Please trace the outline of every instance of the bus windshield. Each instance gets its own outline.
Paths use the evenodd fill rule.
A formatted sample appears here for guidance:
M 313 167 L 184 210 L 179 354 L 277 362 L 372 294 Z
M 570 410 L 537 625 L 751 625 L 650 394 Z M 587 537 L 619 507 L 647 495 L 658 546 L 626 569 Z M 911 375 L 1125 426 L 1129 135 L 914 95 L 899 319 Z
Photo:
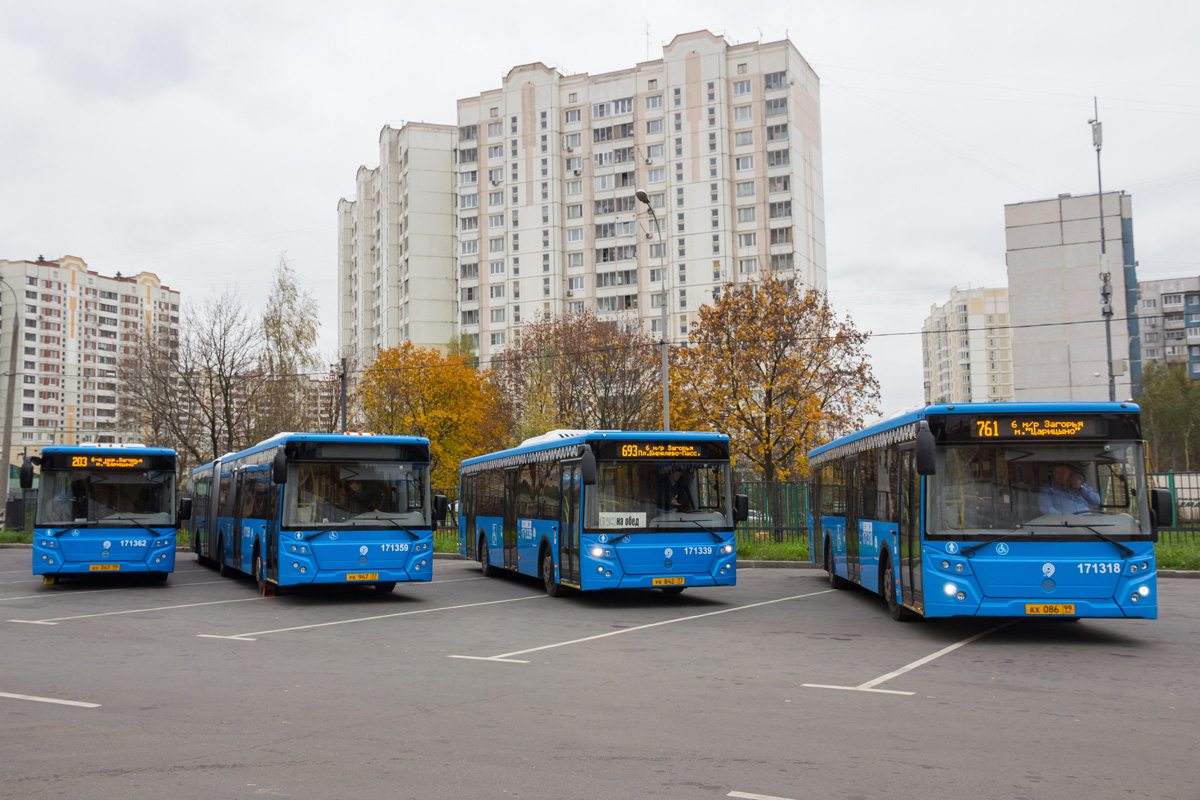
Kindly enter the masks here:
M 598 462 L 598 485 L 588 493 L 585 522 L 588 528 L 603 531 L 621 530 L 627 533 L 642 530 L 672 528 L 730 528 L 732 523 L 730 466 L 727 461 L 626 461 Z
M 428 465 L 387 462 L 345 462 L 323 461 L 291 464 L 284 497 L 283 522 L 285 527 L 316 525 L 327 527 L 360 527 L 367 523 L 377 527 L 380 519 L 396 526 L 416 526 L 429 525 L 426 510 Z
M 42 527 L 103 522 L 117 524 L 122 523 L 171 526 L 174 522 L 175 478 L 174 472 L 157 470 L 125 471 L 79 470 L 44 470 L 38 495 L 36 525 Z
M 1032 536 L 1094 538 L 1097 531 L 1106 536 L 1131 537 L 1151 536 L 1141 444 L 1131 441 L 1045 445 L 1023 444 L 987 444 L 940 447 L 937 474 L 931 480 L 929 535 L 960 537 L 986 531 L 1017 530 Z

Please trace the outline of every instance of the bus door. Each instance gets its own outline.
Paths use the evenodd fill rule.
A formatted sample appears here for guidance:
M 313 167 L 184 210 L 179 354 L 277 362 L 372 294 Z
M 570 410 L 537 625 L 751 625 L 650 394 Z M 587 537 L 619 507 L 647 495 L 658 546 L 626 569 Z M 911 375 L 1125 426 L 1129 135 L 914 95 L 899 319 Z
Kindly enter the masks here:
M 465 551 L 465 558 L 473 560 L 477 558 L 477 537 L 473 534 L 477 527 L 475 523 L 477 495 L 475 490 L 478 474 L 470 474 L 463 477 L 461 484 L 461 496 L 459 500 L 460 524 L 460 536 L 464 539 Z
M 234 504 L 231 516 L 233 517 L 231 536 L 228 543 L 229 549 L 228 555 L 232 558 L 234 567 L 245 572 L 242 551 L 243 510 L 247 496 L 246 473 L 243 469 L 235 473 L 234 496 Z
M 519 484 L 519 471 L 517 467 L 505 469 L 503 530 L 504 550 L 504 567 L 514 570 L 518 568 L 518 533 L 517 504 Z
M 559 520 L 559 565 L 560 581 L 579 585 L 581 580 L 580 569 L 580 464 L 562 465 L 561 472 L 561 482 L 562 490 Z
M 916 474 L 914 458 L 915 450 L 911 447 L 900 452 L 900 522 L 899 529 L 901 602 L 918 610 L 923 610 L 922 561 L 920 519 L 920 477 Z
M 265 477 L 268 473 L 264 473 L 267 489 L 267 520 L 265 529 L 264 575 L 278 581 L 278 560 L 280 531 L 281 487 Z
M 862 501 L 861 470 L 857 458 L 846 462 L 846 510 L 845 525 L 847 576 L 849 580 L 861 584 L 861 569 L 859 556 L 860 533 L 858 524 L 860 505 Z

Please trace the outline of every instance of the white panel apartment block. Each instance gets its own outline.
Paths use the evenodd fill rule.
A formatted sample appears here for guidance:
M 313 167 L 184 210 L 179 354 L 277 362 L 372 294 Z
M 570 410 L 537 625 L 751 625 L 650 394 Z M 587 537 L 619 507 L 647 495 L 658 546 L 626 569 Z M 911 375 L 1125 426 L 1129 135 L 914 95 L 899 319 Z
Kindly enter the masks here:
M 1005 206 L 1009 304 L 1011 308 L 1013 393 L 1015 401 L 1100 401 L 1108 399 L 1108 367 L 1105 328 L 1101 312 L 1099 266 L 1101 251 L 1098 195 L 1067 196 Z M 1103 194 L 1105 249 L 1111 266 L 1112 306 L 1111 338 L 1117 401 L 1128 399 L 1132 393 L 1129 368 L 1130 346 L 1123 239 L 1124 227 L 1132 225 L 1131 198 L 1120 191 Z
M 444 348 L 455 334 L 454 168 L 456 129 L 452 126 L 409 123 L 398 129 L 383 127 L 380 136 L 380 162 L 378 168 L 359 167 L 354 198 L 341 200 L 338 205 L 339 311 L 339 353 L 355 366 L 371 363 L 377 350 L 394 347 L 409 339 L 420 346 Z
M 1006 289 L 975 288 L 963 290 L 954 287 L 946 304 L 932 306 L 922 329 L 922 347 L 924 378 L 924 398 L 926 403 L 999 402 L 1011 401 L 1013 397 L 1008 295 Z
M 498 352 L 519 334 L 521 324 L 545 313 L 594 311 L 602 318 L 636 318 L 653 331 L 659 329 L 664 290 L 667 296 L 669 338 L 684 340 L 701 304 L 709 303 L 724 281 L 742 281 L 771 269 L 824 292 L 826 288 L 825 243 L 818 78 L 790 42 L 732 45 L 705 31 L 678 36 L 664 50 L 664 58 L 614 73 L 564 75 L 537 62 L 513 68 L 500 88 L 458 101 L 456 257 L 458 330 L 475 338 L 482 356 Z M 639 188 L 648 192 L 663 230 L 652 231 L 650 214 L 633 196 Z
M 14 464 L 24 448 L 29 456 L 44 446 L 100 442 L 126 443 L 145 439 L 143 431 L 121 429 L 117 412 L 123 396 L 118 371 L 122 358 L 133 356 L 140 342 L 148 338 L 166 347 L 178 346 L 180 294 L 161 284 L 155 273 L 141 272 L 131 277 L 105 276 L 90 270 L 82 259 L 69 255 L 53 261 L 0 261 L 0 276 L 18 296 L 22 305 L 17 316 L 21 338 L 15 370 L 7 365 L 13 333 L 11 295 L 3 290 L 3 334 L 0 338 L 0 357 L 7 364 L 0 382 L 0 398 L 5 396 L 9 374 L 18 379 L 13 424 Z

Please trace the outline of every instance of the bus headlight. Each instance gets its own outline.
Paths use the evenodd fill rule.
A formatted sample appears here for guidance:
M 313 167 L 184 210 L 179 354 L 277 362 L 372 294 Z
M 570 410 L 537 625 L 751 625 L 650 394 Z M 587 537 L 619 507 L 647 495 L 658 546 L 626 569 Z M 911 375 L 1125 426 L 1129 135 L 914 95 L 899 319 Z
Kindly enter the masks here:
M 603 555 L 603 550 L 600 546 L 595 546 L 591 548 L 590 554 L 597 559 Z
M 941 567 L 944 569 L 949 569 L 951 563 L 947 560 L 943 560 L 941 563 Z
M 597 572 L 603 575 L 604 569 L 603 565 L 598 565 L 597 568 Z
M 955 566 L 955 570 L 961 573 L 964 569 L 964 565 L 961 563 L 956 563 Z
M 946 583 L 944 586 L 944 593 L 948 596 L 954 596 L 958 590 L 954 583 Z
M 721 549 L 721 553 L 726 554 L 726 555 L 731 554 L 734 550 L 733 544 L 725 544 Z
M 299 566 L 300 568 L 299 562 L 293 562 L 292 567 L 294 569 L 299 569 Z
M 1148 562 L 1142 562 L 1141 567 L 1142 571 L 1148 569 Z
M 956 593 L 956 598 L 958 601 L 962 601 L 966 599 L 966 592 L 960 591 Z
M 1146 597 L 1149 595 L 1150 591 L 1148 586 L 1142 586 L 1137 589 L 1138 594 L 1142 597 Z

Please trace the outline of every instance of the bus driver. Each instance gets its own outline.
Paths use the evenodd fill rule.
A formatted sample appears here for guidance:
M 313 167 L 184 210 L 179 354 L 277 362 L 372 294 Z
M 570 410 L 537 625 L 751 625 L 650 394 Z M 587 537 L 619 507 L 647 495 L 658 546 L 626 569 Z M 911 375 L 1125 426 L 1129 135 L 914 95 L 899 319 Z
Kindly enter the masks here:
M 1072 514 L 1089 512 L 1091 508 L 1101 504 L 1101 500 L 1097 491 L 1086 484 L 1077 470 L 1065 463 L 1058 463 L 1053 466 L 1050 480 L 1040 489 L 1039 504 L 1042 514 Z

